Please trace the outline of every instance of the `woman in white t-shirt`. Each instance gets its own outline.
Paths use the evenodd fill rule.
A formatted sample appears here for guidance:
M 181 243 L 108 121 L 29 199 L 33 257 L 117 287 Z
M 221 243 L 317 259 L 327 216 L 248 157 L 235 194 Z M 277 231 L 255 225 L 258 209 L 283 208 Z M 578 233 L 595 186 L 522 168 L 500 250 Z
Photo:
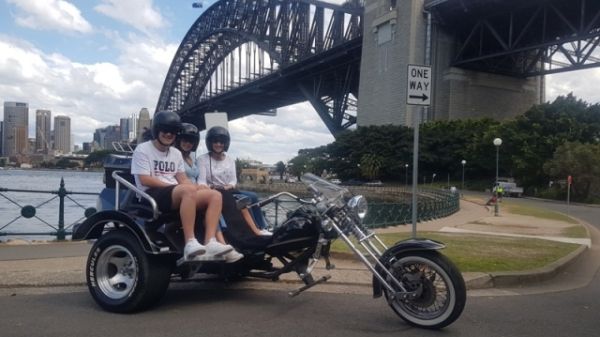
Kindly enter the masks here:
M 208 152 L 198 157 L 197 163 L 200 173 L 197 182 L 198 184 L 208 186 L 213 189 L 237 192 L 239 192 L 235 190 L 237 182 L 235 161 L 226 154 L 230 144 L 230 136 L 228 131 L 224 127 L 216 126 L 208 130 L 205 141 Z M 256 235 L 273 235 L 268 230 L 259 230 L 249 210 L 245 208 L 241 210 L 242 215 L 250 230 Z

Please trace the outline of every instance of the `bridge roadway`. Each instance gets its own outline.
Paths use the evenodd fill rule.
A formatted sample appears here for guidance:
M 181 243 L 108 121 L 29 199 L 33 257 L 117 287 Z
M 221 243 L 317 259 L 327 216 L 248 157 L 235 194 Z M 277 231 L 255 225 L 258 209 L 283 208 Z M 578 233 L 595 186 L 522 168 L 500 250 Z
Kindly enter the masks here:
M 104 312 L 95 306 L 85 288 L 81 286 L 40 288 L 0 288 L 0 316 L 2 320 L 2 331 L 8 336 L 104 336 L 108 333 L 115 336 L 130 336 L 134 328 L 136 334 L 146 336 L 193 336 L 200 335 L 289 336 L 321 335 L 336 336 L 379 336 L 405 332 L 413 336 L 438 336 L 439 332 L 411 328 L 398 319 L 382 299 L 372 300 L 368 293 L 368 287 L 351 288 L 338 286 L 325 292 L 308 292 L 291 300 L 280 290 L 294 288 L 290 283 L 265 283 L 277 286 L 267 291 L 255 286 L 250 289 L 233 289 L 216 284 L 204 283 L 179 283 L 172 285 L 163 302 L 153 310 L 133 315 L 117 315 Z M 600 237 L 600 208 L 571 205 L 570 214 L 590 223 L 589 229 L 594 245 L 556 277 L 544 282 L 512 288 L 471 290 L 465 311 L 459 320 L 444 330 L 444 335 L 455 336 L 596 336 L 600 325 L 597 316 L 600 305 L 597 300 L 600 295 L 600 250 L 598 244 Z M 543 204 L 552 209 L 566 211 L 562 204 Z M 7 269 L 0 261 L 0 272 Z M 528 203 L 542 204 L 535 201 L 523 200 Z M 458 220 L 449 219 L 447 226 Z

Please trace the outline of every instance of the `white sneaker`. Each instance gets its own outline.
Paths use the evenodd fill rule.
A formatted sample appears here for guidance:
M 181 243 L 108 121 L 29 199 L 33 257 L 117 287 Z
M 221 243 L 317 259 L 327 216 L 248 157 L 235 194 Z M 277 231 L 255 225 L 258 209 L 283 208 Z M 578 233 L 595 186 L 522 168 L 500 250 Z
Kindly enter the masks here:
M 263 236 L 272 236 L 273 234 L 273 233 L 266 229 L 261 229 L 260 231 L 260 235 Z
M 190 260 L 194 258 L 196 256 L 204 254 L 207 250 L 206 247 L 201 244 L 195 239 L 190 239 L 186 244 L 184 248 L 184 260 Z
M 238 252 L 235 249 L 224 255 L 222 256 L 225 258 L 225 262 L 228 263 L 233 263 L 238 261 L 244 257 L 244 255 L 243 254 Z
M 232 246 L 231 245 L 227 245 L 220 243 L 215 240 L 210 240 L 205 246 L 206 250 L 206 254 L 210 256 L 222 256 L 234 250 Z

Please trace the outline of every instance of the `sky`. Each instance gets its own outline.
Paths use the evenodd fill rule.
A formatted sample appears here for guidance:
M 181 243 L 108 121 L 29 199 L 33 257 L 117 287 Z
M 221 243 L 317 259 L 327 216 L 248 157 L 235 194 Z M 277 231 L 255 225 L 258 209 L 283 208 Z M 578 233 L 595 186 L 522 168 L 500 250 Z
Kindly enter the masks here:
M 29 103 L 30 138 L 34 137 L 35 109 L 50 109 L 53 116 L 64 115 L 71 117 L 71 128 L 75 144 L 91 141 L 95 129 L 117 124 L 120 118 L 127 117 L 145 107 L 153 113 L 168 69 L 180 42 L 200 14 L 217 0 L 205 0 L 202 9 L 191 8 L 194 1 L 184 0 L 0 0 L 0 101 L 16 101 Z M 233 137 L 229 153 L 234 157 L 253 159 L 269 164 L 292 159 L 299 149 L 315 147 L 331 143 L 334 139 L 314 110 L 307 102 L 279 109 L 277 117 L 251 116 L 230 122 L 228 126 Z M 600 81 L 600 69 L 594 69 L 547 76 L 546 99 L 552 101 L 556 96 L 571 93 L 591 103 L 600 103 L 600 92 L 591 84 Z

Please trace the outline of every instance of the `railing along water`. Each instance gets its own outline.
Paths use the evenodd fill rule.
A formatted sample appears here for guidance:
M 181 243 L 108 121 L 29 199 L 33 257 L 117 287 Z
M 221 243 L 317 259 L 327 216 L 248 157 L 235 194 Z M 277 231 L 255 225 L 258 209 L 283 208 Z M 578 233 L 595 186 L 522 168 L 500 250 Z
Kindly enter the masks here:
M 403 187 L 387 186 L 352 186 L 348 188 L 355 194 L 362 194 L 367 196 L 369 208 L 364 223 L 367 227 L 374 228 L 408 224 L 412 222 L 412 213 L 409 190 Z M 418 188 L 419 198 L 417 217 L 418 222 L 427 221 L 448 216 L 460 210 L 460 198 L 459 193 L 450 191 L 430 188 Z M 285 213 L 293 210 L 299 206 L 297 202 L 292 200 L 276 200 L 265 212 L 272 226 L 277 226 L 286 218 Z M 285 190 L 298 194 L 305 192 L 305 188 L 303 184 L 277 183 L 263 185 L 250 184 L 244 185 L 239 189 L 246 189 L 268 193 Z M 387 201 L 375 201 L 380 197 L 385 196 Z
M 72 234 L 71 229 L 73 225 L 95 213 L 96 209 L 92 207 L 86 207 L 74 199 L 69 195 L 98 195 L 98 193 L 90 192 L 78 192 L 68 191 L 65 187 L 64 179 L 61 178 L 59 189 L 55 191 L 41 190 L 10 189 L 0 187 L 0 196 L 7 200 L 15 206 L 20 208 L 20 214 L 13 219 L 4 224 L 0 224 L 0 236 L 34 236 L 38 235 L 55 236 L 57 240 L 65 240 L 66 236 Z M 54 230 L 49 232 L 7 232 L 2 230 L 14 224 L 20 219 L 29 219 L 35 218 L 45 225 Z M 6 192 L 21 193 L 52 194 L 54 196 L 40 203 L 35 206 L 31 205 L 24 205 L 20 202 L 8 196 Z M 57 198 L 59 199 L 58 214 L 58 223 L 54 225 L 36 215 L 37 209 L 48 204 Z M 85 210 L 84 215 L 72 223 L 65 225 L 65 199 L 69 200 L 79 207 Z

